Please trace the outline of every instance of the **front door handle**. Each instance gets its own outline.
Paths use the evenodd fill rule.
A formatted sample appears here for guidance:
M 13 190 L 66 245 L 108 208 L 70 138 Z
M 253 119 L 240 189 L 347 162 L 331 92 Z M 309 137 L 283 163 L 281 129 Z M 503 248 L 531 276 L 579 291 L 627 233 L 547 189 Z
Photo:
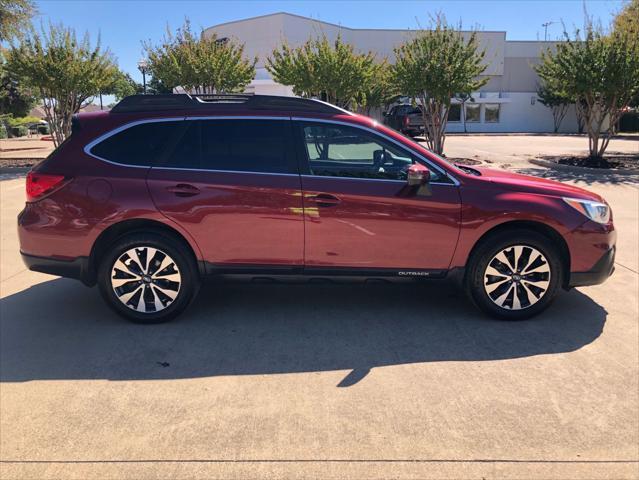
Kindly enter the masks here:
M 167 187 L 167 191 L 173 193 L 179 197 L 188 197 L 198 195 L 201 191 L 196 187 L 189 184 L 178 184 L 174 186 Z
M 331 194 L 321 193 L 316 195 L 308 197 L 309 200 L 313 202 L 319 207 L 330 207 L 338 205 L 342 201 L 338 197 Z

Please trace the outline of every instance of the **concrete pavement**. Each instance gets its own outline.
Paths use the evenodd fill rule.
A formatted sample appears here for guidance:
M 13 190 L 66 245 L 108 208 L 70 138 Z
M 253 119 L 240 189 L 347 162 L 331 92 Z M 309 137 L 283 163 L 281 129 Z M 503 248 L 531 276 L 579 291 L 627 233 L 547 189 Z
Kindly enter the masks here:
M 538 319 L 508 324 L 484 318 L 456 291 L 447 285 L 207 285 L 191 309 L 178 322 L 155 326 L 130 325 L 110 312 L 94 290 L 75 282 L 26 271 L 20 262 L 14 220 L 23 203 L 23 179 L 0 181 L 0 478 L 388 478 L 639 478 L 639 349 L 638 345 L 639 235 L 639 190 L 631 178 L 620 184 L 585 179 L 587 187 L 605 196 L 612 205 L 619 234 L 617 272 L 606 284 L 562 293 L 552 307 Z M 540 168 L 528 173 L 558 175 Z
M 453 135 L 446 137 L 445 149 L 446 155 L 450 158 L 464 158 L 475 159 L 490 163 L 495 163 L 501 166 L 506 165 L 510 167 L 527 168 L 529 159 L 553 156 L 588 156 L 588 137 L 584 135 L 561 135 L 535 134 L 520 135 L 516 134 L 506 135 L 491 134 L 477 135 Z M 634 154 L 639 156 L 639 136 L 631 135 L 612 139 L 607 150 L 607 155 L 622 154 Z

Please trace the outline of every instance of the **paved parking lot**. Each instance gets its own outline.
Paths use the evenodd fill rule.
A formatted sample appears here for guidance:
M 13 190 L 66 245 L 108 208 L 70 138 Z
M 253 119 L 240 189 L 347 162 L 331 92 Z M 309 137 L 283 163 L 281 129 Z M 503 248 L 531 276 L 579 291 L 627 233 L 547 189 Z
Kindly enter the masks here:
M 479 315 L 456 290 L 446 285 L 206 285 L 195 304 L 178 322 L 156 326 L 128 325 L 105 308 L 96 289 L 87 289 L 77 282 L 25 271 L 19 258 L 14 220 L 23 203 L 23 178 L 0 181 L 0 459 L 0 478 L 345 478 L 639 478 L 639 349 L 638 345 L 639 185 L 629 178 L 620 184 L 585 178 L 589 188 L 604 195 L 612 205 L 619 234 L 617 272 L 605 285 L 564 292 L 547 312 L 536 319 L 515 323 L 494 322 Z M 532 167 L 530 173 L 559 175 Z

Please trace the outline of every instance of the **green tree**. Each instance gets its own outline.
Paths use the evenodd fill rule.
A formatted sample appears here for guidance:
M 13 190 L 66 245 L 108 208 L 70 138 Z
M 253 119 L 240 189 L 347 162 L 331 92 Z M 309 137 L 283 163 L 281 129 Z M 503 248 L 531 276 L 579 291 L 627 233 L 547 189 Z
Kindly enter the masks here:
M 615 17 L 613 25 L 614 29 L 619 32 L 624 32 L 639 41 L 639 0 L 630 0 L 623 8 L 617 16 Z
M 452 98 L 457 95 L 469 95 L 487 82 L 487 78 L 478 78 L 487 69 L 483 61 L 485 51 L 479 51 L 476 31 L 464 36 L 459 27 L 448 25 L 444 17 L 439 16 L 431 29 L 418 32 L 414 38 L 395 49 L 396 61 L 393 67 L 393 79 L 402 93 L 410 96 L 419 101 L 422 106 L 427 144 L 432 151 L 442 155 L 444 149 L 445 133 Z
M 373 65 L 371 74 L 367 83 L 363 86 L 361 91 L 355 96 L 355 102 L 360 112 L 366 115 L 370 115 L 372 109 L 379 108 L 383 109 L 393 102 L 398 96 L 399 92 L 391 78 L 390 68 L 387 62 L 385 61 Z
M 542 53 L 541 63 L 535 67 L 542 81 L 560 86 L 561 91 L 573 99 L 589 139 L 589 154 L 592 159 L 602 159 L 611 138 L 615 135 L 619 118 L 623 111 L 639 91 L 639 54 L 638 41 L 626 32 L 613 30 L 610 35 L 604 35 L 600 27 L 596 27 L 588 20 L 583 37 L 578 30 L 573 36 L 565 33 L 566 41 L 558 44 L 555 51 L 550 49 Z
M 635 52 L 635 55 L 639 55 L 639 48 L 637 45 L 639 42 L 639 0 L 630 0 L 624 7 L 619 14 L 615 17 L 613 25 L 614 29 L 614 35 L 624 36 L 626 39 L 632 46 Z M 635 107 L 639 107 L 639 92 L 637 92 L 630 102 L 630 106 Z
M 112 83 L 105 88 L 101 93 L 109 95 L 109 94 L 114 95 L 117 101 L 118 101 L 127 96 L 143 93 L 143 89 L 142 85 L 134 81 L 130 75 L 119 70 L 116 70 L 112 77 Z
M 308 39 L 301 47 L 293 48 L 285 44 L 273 51 L 265 66 L 276 82 L 285 85 L 292 86 L 295 94 L 304 97 L 320 97 L 333 104 L 346 108 L 359 105 L 372 107 L 373 98 L 380 95 L 385 88 L 379 75 L 384 67 L 376 63 L 374 53 L 357 53 L 352 45 L 343 42 L 340 35 L 332 42 L 325 36 Z
M 570 105 L 574 103 L 572 98 L 560 89 L 556 82 L 545 81 L 544 84 L 539 86 L 537 92 L 539 102 L 545 106 L 551 109 L 554 127 L 554 132 L 557 133 Z
M 187 90 L 201 94 L 206 93 L 223 93 L 243 91 L 255 76 L 255 66 L 257 59 L 250 60 L 244 57 L 244 46 L 228 39 L 218 39 L 215 33 L 206 37 L 202 34 L 198 37 L 192 33 L 188 19 L 183 27 L 179 28 L 174 36 L 169 31 L 161 44 L 155 46 L 149 43 L 143 44 L 148 57 L 150 75 L 166 88 L 171 89 L 180 86 Z
M 8 135 L 11 136 L 11 131 L 10 127 L 12 118 L 25 117 L 37 102 L 30 89 L 26 88 L 8 69 L 6 60 L 2 52 L 0 52 L 0 122 L 3 124 Z
M 27 30 L 30 26 L 30 21 L 36 10 L 33 0 L 0 0 L 0 42 L 9 40 L 16 36 L 21 35 L 23 31 Z
M 96 95 L 110 86 L 117 69 L 110 53 L 101 49 L 99 39 L 95 48 L 91 44 L 87 33 L 79 42 L 73 29 L 51 24 L 48 29 L 40 34 L 33 31 L 18 46 L 12 45 L 8 55 L 8 68 L 26 85 L 36 92 L 43 104 L 46 119 L 50 126 L 55 146 L 61 144 L 70 133 L 72 116 L 76 113 Z
M 160 80 L 154 77 L 147 81 L 147 94 L 170 94 L 173 92 L 172 88 L 168 87 Z

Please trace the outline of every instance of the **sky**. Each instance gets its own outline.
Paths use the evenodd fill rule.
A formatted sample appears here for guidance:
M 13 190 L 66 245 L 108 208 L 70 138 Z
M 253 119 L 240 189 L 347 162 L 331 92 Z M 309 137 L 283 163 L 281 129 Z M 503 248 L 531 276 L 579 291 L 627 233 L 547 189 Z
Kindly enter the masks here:
M 463 27 L 484 30 L 506 31 L 508 40 L 529 40 L 544 39 L 543 22 L 559 22 L 548 26 L 548 39 L 558 39 L 562 32 L 561 20 L 569 27 L 583 25 L 585 7 L 590 15 L 606 24 L 625 2 L 617 0 L 511 0 L 385 1 L 303 1 L 271 1 L 263 0 L 241 1 L 201 0 L 197 1 L 165 0 L 42 0 L 35 2 L 40 13 L 32 20 L 36 28 L 51 22 L 73 27 L 79 35 L 87 31 L 94 42 L 100 34 L 102 46 L 109 48 L 116 58 L 121 69 L 141 83 L 142 77 L 137 68 L 137 62 L 143 55 L 142 41 L 160 42 L 168 26 L 173 30 L 181 25 L 187 16 L 195 29 L 206 28 L 220 23 L 283 11 L 355 28 L 417 28 L 427 24 L 431 15 L 442 12 L 450 23 L 462 22 Z

